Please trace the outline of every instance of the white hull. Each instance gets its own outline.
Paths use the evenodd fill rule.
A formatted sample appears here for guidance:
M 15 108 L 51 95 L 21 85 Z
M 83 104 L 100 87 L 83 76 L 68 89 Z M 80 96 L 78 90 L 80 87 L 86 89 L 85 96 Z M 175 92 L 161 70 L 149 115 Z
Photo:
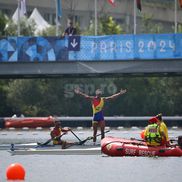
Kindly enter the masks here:
M 101 148 L 99 147 L 90 147 L 84 148 L 86 147 L 79 147 L 81 148 L 77 148 L 61 149 L 54 149 L 32 148 L 22 150 L 22 149 L 12 151 L 8 151 L 13 155 L 100 155 L 101 153 Z
M 28 143 L 24 144 L 13 144 L 15 149 L 17 148 L 20 149 L 30 148 L 37 147 L 37 143 Z M 12 144 L 1 144 L 0 146 L 0 150 L 8 150 L 12 148 Z
M 38 143 L 25 143 L 23 144 L 13 144 L 13 148 L 16 150 L 22 149 L 37 148 L 52 149 L 58 149 L 56 148 L 60 149 L 62 147 L 59 145 L 52 145 L 50 144 L 46 145 L 41 145 L 43 146 L 36 144 Z M 12 146 L 12 144 L 4 144 L 0 145 L 0 150 L 11 150 Z

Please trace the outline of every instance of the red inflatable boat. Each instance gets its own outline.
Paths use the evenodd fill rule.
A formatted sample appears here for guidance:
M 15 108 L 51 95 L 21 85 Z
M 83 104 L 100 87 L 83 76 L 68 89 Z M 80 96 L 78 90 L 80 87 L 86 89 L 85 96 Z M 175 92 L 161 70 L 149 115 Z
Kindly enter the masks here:
M 18 128 L 27 127 L 31 128 L 42 127 L 50 127 L 54 126 L 54 118 L 51 116 L 47 117 L 27 117 L 23 118 L 19 117 L 15 118 L 4 118 L 5 126 L 5 128 L 9 128 L 11 127 Z
M 109 156 L 159 156 L 164 157 L 173 156 L 177 157 L 182 156 L 182 147 L 177 146 L 169 147 L 161 146 L 157 147 L 153 147 L 147 146 L 145 142 L 140 141 L 136 140 L 131 140 L 120 138 L 111 137 L 107 137 L 101 140 L 101 149 L 103 153 Z

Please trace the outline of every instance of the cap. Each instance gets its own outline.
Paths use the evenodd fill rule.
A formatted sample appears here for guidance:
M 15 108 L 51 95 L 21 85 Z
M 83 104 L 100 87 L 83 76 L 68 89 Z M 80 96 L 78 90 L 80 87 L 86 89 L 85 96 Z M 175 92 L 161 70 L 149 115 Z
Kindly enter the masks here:
M 158 121 L 157 117 L 153 117 L 149 119 L 149 123 L 157 123 Z
M 160 113 L 156 115 L 156 118 L 160 120 L 161 122 L 162 118 L 162 113 Z

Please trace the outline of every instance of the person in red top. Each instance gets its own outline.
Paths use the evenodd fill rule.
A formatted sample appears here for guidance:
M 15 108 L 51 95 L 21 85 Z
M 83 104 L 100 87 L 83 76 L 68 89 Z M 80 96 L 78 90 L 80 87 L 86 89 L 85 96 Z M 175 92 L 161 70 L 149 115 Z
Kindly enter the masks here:
M 121 89 L 120 92 L 117 93 L 107 97 L 101 97 L 102 95 L 102 91 L 99 89 L 98 88 L 95 92 L 95 96 L 90 96 L 86 94 L 81 92 L 79 88 L 77 88 L 76 90 L 75 88 L 75 93 L 80 95 L 90 100 L 92 104 L 93 114 L 92 127 L 93 125 L 93 141 L 95 144 L 96 140 L 97 130 L 98 126 L 100 126 L 101 134 L 101 138 L 102 140 L 105 136 L 105 131 L 104 133 L 105 127 L 105 122 L 103 112 L 104 105 L 105 101 L 106 101 L 114 99 L 123 94 L 126 93 L 126 89 L 124 90 Z
M 66 148 L 67 145 L 72 144 L 72 143 L 66 141 L 61 139 L 61 138 L 64 134 L 68 134 L 66 133 L 72 129 L 68 128 L 66 129 L 61 127 L 61 121 L 57 119 L 55 119 L 55 125 L 53 129 L 51 130 L 50 134 L 54 145 L 62 145 L 62 148 Z

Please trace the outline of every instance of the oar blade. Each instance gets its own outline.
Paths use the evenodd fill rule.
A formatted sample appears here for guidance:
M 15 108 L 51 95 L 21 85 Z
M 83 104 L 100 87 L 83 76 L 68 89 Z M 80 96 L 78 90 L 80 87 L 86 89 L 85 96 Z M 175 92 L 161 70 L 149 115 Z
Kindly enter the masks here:
M 79 142 L 79 145 L 82 145 L 89 140 L 92 140 L 93 138 L 93 136 L 89 136 L 91 137 L 88 137 L 84 140 Z M 107 133 L 111 131 L 109 130 L 108 130 L 103 133 Z M 102 134 L 97 134 L 96 137 L 101 135 Z

